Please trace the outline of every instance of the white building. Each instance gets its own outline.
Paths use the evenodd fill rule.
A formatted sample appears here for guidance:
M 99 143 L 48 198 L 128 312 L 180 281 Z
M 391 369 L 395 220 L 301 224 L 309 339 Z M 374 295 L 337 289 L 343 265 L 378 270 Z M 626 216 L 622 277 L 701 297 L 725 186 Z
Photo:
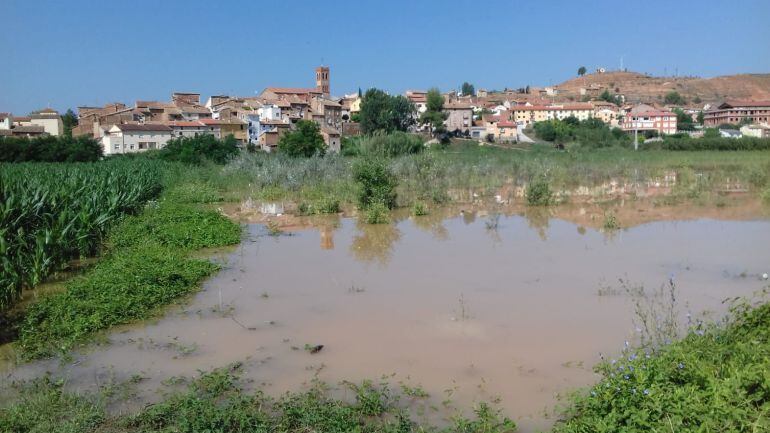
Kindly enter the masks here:
M 0 129 L 5 130 L 9 130 L 12 128 L 13 124 L 12 115 L 9 113 L 0 113 Z
M 64 134 L 64 125 L 58 112 L 49 108 L 37 111 L 30 114 L 30 123 L 33 125 L 43 126 L 44 132 L 52 136 L 58 136 Z
M 141 152 L 154 149 L 160 149 L 166 146 L 167 142 L 172 138 L 172 129 L 165 125 L 153 124 L 116 124 L 111 127 L 102 139 L 103 150 L 105 155 L 110 155 Z

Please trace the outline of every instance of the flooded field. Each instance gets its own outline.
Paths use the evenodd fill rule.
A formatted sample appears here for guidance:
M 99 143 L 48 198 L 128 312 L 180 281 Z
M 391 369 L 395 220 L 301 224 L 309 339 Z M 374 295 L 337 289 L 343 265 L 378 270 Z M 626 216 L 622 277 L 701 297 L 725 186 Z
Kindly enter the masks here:
M 108 334 L 109 343 L 73 355 L 73 359 L 38 362 L 7 371 L 4 381 L 36 376 L 47 370 L 67 378 L 74 388 L 89 388 L 109 380 L 142 377 L 138 404 L 157 398 L 156 390 L 169 378 L 242 361 L 254 383 L 274 395 L 299 388 L 315 378 L 334 383 L 343 380 L 379 379 L 386 374 L 392 384 L 418 385 L 429 394 L 433 412 L 442 416 L 480 401 L 495 401 L 527 432 L 549 427 L 557 397 L 597 379 L 590 369 L 603 356 L 618 356 L 625 342 L 638 339 L 631 299 L 618 279 L 653 290 L 673 279 L 677 289 L 679 318 L 711 311 L 713 319 L 725 311 L 724 298 L 750 294 L 766 285 L 760 275 L 770 271 L 770 222 L 759 206 L 750 205 L 739 212 L 733 207 L 695 211 L 685 215 L 660 209 L 643 212 L 631 208 L 618 212 L 622 230 L 603 231 L 597 209 L 536 210 L 525 213 L 451 209 L 424 217 L 404 217 L 389 225 L 365 225 L 354 219 L 334 217 L 293 221 L 294 229 L 272 237 L 263 225 L 249 223 L 244 241 L 233 253 L 220 257 L 226 267 L 186 304 L 172 308 L 159 320 Z

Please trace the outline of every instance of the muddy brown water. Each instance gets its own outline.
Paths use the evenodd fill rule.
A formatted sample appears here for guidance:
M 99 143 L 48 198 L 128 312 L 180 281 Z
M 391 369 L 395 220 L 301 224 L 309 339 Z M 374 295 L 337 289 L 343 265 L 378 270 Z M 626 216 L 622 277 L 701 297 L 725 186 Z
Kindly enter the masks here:
M 449 397 L 456 408 L 467 408 L 480 401 L 494 401 L 527 432 L 545 429 L 554 421 L 551 414 L 561 395 L 598 380 L 591 370 L 601 354 L 618 357 L 625 342 L 637 339 L 631 299 L 622 293 L 599 296 L 600 287 L 619 288 L 619 277 L 655 289 L 672 277 L 678 288 L 680 314 L 713 311 L 716 317 L 725 312 L 724 298 L 749 294 L 766 286 L 760 274 L 770 271 L 770 221 L 763 217 L 739 221 L 710 219 L 650 222 L 610 233 L 548 216 L 491 216 L 471 211 L 444 217 L 405 218 L 390 225 L 367 226 L 347 217 L 315 220 L 312 228 L 293 231 L 290 235 L 268 236 L 263 225 L 248 224 L 246 238 L 236 251 L 221 258 L 226 267 L 184 305 L 173 307 L 161 319 L 109 333 L 107 344 L 76 353 L 70 361 L 49 360 L 16 367 L 5 374 L 3 381 L 37 376 L 48 371 L 67 378 L 74 389 L 87 389 L 111 379 L 124 380 L 140 374 L 140 401 L 157 399 L 161 382 L 171 376 L 188 375 L 236 362 L 246 362 L 246 375 L 272 395 L 300 389 L 315 377 L 334 384 L 343 379 L 354 381 L 392 375 L 390 382 L 422 386 L 442 412 L 441 401 Z M 302 349 L 306 345 L 324 344 L 323 350 L 313 355 Z

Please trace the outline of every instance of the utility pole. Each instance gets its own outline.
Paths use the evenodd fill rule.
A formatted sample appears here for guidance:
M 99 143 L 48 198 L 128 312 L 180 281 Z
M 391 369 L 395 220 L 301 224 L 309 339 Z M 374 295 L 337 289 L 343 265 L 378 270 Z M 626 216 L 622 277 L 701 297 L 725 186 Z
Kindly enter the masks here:
M 638 129 L 639 128 L 635 127 L 634 132 L 634 148 L 636 152 L 638 149 Z

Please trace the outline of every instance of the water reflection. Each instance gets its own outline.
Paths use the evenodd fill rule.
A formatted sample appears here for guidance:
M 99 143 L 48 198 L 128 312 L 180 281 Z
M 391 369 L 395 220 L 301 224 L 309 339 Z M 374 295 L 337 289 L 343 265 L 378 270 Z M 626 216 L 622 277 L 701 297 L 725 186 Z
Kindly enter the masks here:
M 368 224 L 359 220 L 356 224 L 357 233 L 353 237 L 350 247 L 350 253 L 361 262 L 378 263 L 383 266 L 388 264 L 393 253 L 394 244 L 401 238 L 401 231 L 397 228 L 396 224 Z

